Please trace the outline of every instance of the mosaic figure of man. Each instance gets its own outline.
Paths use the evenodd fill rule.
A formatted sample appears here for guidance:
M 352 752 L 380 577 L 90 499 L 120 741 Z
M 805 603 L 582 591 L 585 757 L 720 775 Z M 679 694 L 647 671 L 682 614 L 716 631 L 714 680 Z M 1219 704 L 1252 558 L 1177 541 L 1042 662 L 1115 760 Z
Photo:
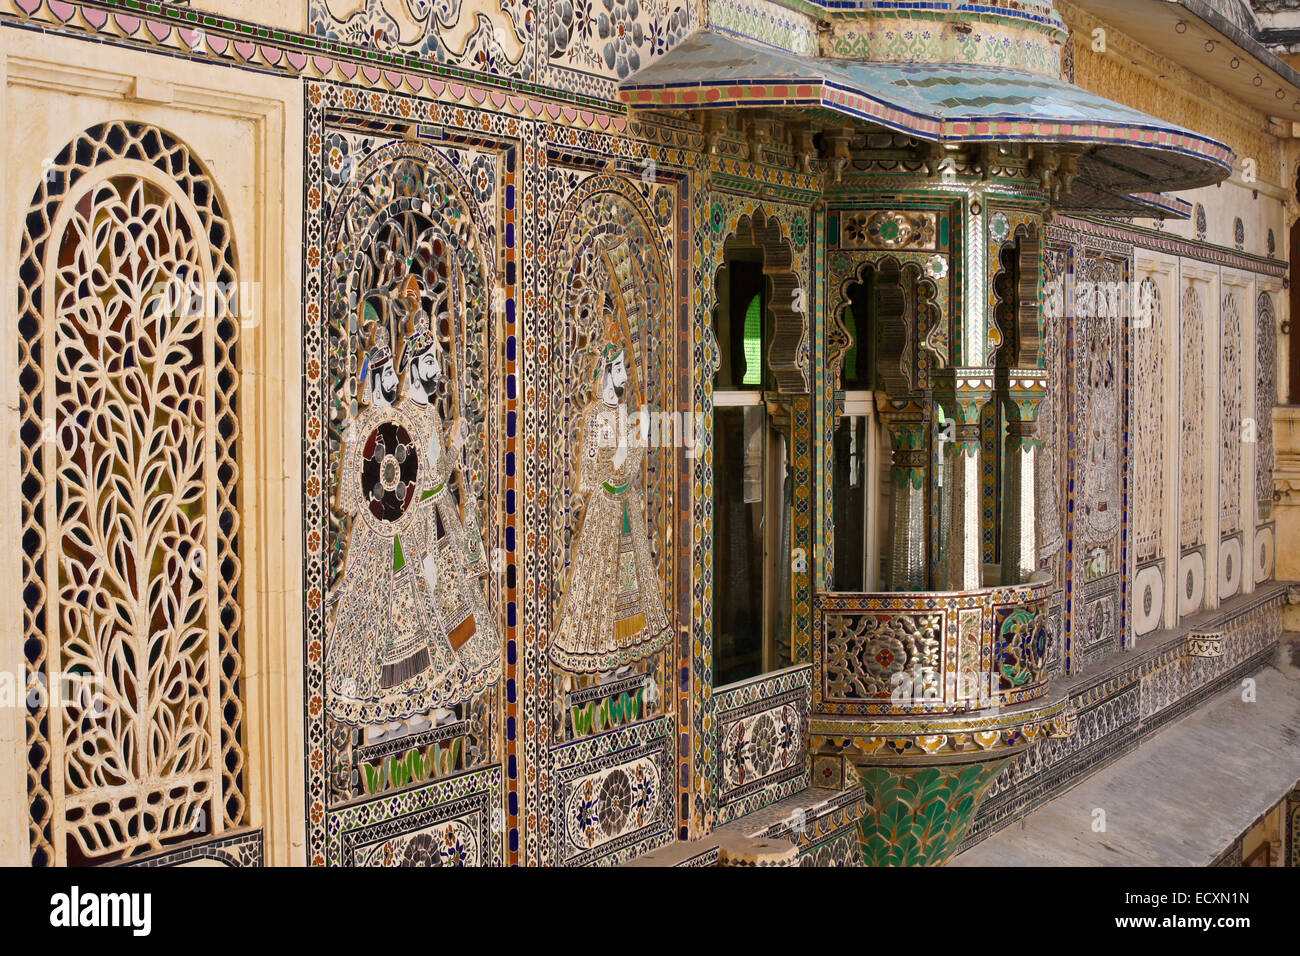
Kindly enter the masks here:
M 461 684 L 459 667 L 424 574 L 417 571 L 422 525 L 417 519 L 416 500 L 431 487 L 431 475 L 421 467 L 417 423 L 398 406 L 400 382 L 386 334 L 381 332 L 368 354 L 361 373 L 362 387 L 370 399 L 346 426 L 338 498 L 338 511 L 353 517 L 341 581 L 333 597 L 334 623 L 325 649 L 327 712 L 335 721 L 351 726 L 399 725 L 403 721 L 429 712 L 447 699 L 447 687 Z
M 423 549 L 419 558 L 423 576 L 433 597 L 448 640 L 463 670 L 460 696 L 467 696 L 494 682 L 499 674 L 500 646 L 496 627 L 485 600 L 482 579 L 490 570 L 477 518 L 477 503 L 460 468 L 467 435 L 466 425 L 460 418 L 446 427 L 437 405 L 443 374 L 443 351 L 425 313 L 418 312 L 415 321 L 415 331 L 407 337 L 404 359 L 408 375 L 407 393 L 402 406 L 417 428 L 429 478 L 416 505 Z M 458 475 L 461 503 L 457 500 L 450 480 Z
M 615 670 L 658 651 L 670 641 L 671 635 L 646 526 L 644 497 L 638 487 L 646 447 L 634 430 L 630 435 L 624 393 L 628 383 L 628 349 L 617 330 L 612 328 L 595 364 L 596 393 L 582 414 L 578 490 L 587 496 L 551 649 L 552 662 L 569 672 L 588 673 Z

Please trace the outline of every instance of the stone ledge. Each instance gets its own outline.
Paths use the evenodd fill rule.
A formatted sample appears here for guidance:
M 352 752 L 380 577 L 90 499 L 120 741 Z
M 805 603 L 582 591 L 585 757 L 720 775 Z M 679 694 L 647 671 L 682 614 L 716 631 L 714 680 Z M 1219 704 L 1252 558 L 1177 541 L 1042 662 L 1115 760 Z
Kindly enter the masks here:
M 967 851 L 1127 755 L 1168 726 L 1200 708 L 1217 695 L 1278 659 L 1281 623 L 1244 643 L 1235 634 L 1226 641 L 1233 659 L 1189 657 L 1187 636 L 1196 629 L 1227 632 L 1249 625 L 1261 615 L 1275 615 L 1290 586 L 1285 582 L 1267 582 L 1252 594 L 1235 597 L 1222 606 L 1187 621 L 1181 627 L 1148 637 L 1132 650 L 1117 651 L 1103 660 L 1103 667 L 1063 682 L 1076 713 L 1076 737 L 1052 743 L 1014 762 L 1003 771 L 962 844 Z
M 858 784 L 844 790 L 812 787 L 718 827 L 706 836 L 691 841 L 679 841 L 642 855 L 622 865 L 650 867 L 732 866 L 797 866 L 801 855 L 850 823 L 855 825 L 862 812 L 863 790 Z

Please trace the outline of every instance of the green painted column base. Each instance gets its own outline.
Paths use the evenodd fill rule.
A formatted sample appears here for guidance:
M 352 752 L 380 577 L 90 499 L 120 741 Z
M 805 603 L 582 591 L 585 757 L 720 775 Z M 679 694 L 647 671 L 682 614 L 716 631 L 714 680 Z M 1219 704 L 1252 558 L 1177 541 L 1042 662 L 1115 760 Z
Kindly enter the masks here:
M 865 808 L 859 824 L 863 866 L 941 866 L 950 860 L 956 853 L 994 779 L 1012 754 L 981 762 L 913 766 L 891 765 L 859 766 L 855 768 L 865 790 Z

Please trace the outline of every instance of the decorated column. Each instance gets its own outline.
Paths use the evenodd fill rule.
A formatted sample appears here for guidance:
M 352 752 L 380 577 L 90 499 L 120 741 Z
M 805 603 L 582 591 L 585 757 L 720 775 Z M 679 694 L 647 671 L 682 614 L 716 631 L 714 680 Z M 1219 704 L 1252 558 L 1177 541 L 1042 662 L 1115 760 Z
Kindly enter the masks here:
M 928 471 L 927 432 L 933 411 L 912 399 L 890 399 L 883 393 L 877 393 L 881 418 L 888 432 L 893 453 L 890 489 L 891 514 L 887 587 L 890 591 L 915 591 L 927 589 L 928 572 L 926 478 Z
M 998 382 L 1007 421 L 1003 482 L 1001 567 L 1003 584 L 1027 582 L 1036 571 L 1035 474 L 1036 455 L 1044 445 L 1035 435 L 1037 413 L 1046 392 L 1046 372 L 1041 369 L 1004 369 L 999 371 Z
M 937 586 L 947 590 L 971 590 L 982 586 L 980 454 L 980 412 L 993 396 L 993 373 L 991 369 L 959 368 L 941 373 L 936 394 L 952 425 L 944 424 L 938 436 L 944 450 L 945 484 L 943 492 L 946 520 L 939 561 Z

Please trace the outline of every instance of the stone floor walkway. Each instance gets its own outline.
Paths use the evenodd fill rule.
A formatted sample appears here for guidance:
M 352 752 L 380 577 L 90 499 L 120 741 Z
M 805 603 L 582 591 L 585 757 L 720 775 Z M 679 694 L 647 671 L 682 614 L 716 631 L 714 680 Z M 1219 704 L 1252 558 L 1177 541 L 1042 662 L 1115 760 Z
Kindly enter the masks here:
M 1228 690 L 1159 733 L 1120 760 L 1084 779 L 1082 783 L 956 857 L 950 866 L 1141 866 L 1148 865 L 1207 866 L 1239 836 L 1280 802 L 1300 778 L 1300 676 L 1279 657 L 1283 669 L 1270 665 L 1254 675 L 1256 695 L 1254 703 L 1245 703 L 1240 685 Z

